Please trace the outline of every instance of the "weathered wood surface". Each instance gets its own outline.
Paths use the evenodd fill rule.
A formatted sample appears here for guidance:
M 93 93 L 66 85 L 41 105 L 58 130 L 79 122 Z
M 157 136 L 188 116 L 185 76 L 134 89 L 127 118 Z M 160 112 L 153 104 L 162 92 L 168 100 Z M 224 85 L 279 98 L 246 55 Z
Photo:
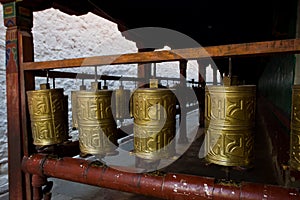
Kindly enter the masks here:
M 216 46 L 182 49 L 160 51 L 144 52 L 134 53 L 119 55 L 97 56 L 91 57 L 60 60 L 40 62 L 31 62 L 23 63 L 22 67 L 25 70 L 51 69 L 58 68 L 65 68 L 85 66 L 91 66 L 112 65 L 121 64 L 144 63 L 154 62 L 177 61 L 184 59 L 189 60 L 205 58 L 211 57 L 212 58 L 232 57 L 243 56 L 253 56 L 282 53 L 300 53 L 300 39 L 289 39 L 285 40 L 280 40 L 257 42 L 249 43 L 233 44 Z
M 8 174 L 9 180 L 9 199 L 31 199 L 31 176 L 27 173 L 23 173 L 21 167 L 22 158 L 32 153 L 33 145 L 29 142 L 31 137 L 28 134 L 28 125 L 26 109 L 26 98 L 25 91 L 33 86 L 34 81 L 33 77 L 27 74 L 23 73 L 24 71 L 20 70 L 20 64 L 24 61 L 33 61 L 33 41 L 31 33 L 32 21 L 32 12 L 28 9 L 21 7 L 17 2 L 6 4 L 3 5 L 4 17 L 4 25 L 7 27 L 6 32 L 6 84 L 7 86 L 6 90 L 7 98 L 7 124 L 8 146 L 8 160 L 9 170 Z M 25 15 L 22 17 L 19 15 Z

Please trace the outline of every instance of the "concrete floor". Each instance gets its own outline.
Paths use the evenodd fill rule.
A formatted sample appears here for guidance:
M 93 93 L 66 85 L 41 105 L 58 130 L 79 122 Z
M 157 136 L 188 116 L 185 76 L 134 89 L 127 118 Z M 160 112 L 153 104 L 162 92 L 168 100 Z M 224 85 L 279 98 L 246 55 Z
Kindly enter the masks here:
M 6 194 L 1 194 L 0 196 L 0 200 L 9 200 L 9 196 L 8 193 L 4 193 Z
M 212 164 L 208 164 L 201 156 L 203 148 L 199 148 L 203 145 L 203 128 L 198 128 L 193 125 L 198 124 L 198 112 L 193 112 L 188 114 L 188 137 L 190 144 L 187 149 L 186 145 L 176 144 L 176 151 L 184 153 L 177 160 L 161 169 L 160 171 L 167 172 L 182 173 L 210 177 L 214 177 L 218 179 L 222 179 L 229 178 L 236 181 L 243 181 L 270 184 L 277 184 L 273 171 L 271 160 L 271 156 L 269 155 L 265 141 L 264 134 L 258 133 L 260 132 L 255 133 L 255 154 L 254 167 L 247 170 L 242 170 L 235 168 L 228 168 Z M 114 200 L 116 199 L 121 200 L 158 200 L 158 198 L 148 197 L 146 196 L 129 193 L 103 188 L 62 180 L 54 178 L 49 178 L 48 180 L 53 181 L 54 185 L 52 191 L 52 200 Z M 132 148 L 132 141 L 129 140 L 125 148 Z M 3 194 L 0 198 L 2 200 L 6 200 L 9 198 Z

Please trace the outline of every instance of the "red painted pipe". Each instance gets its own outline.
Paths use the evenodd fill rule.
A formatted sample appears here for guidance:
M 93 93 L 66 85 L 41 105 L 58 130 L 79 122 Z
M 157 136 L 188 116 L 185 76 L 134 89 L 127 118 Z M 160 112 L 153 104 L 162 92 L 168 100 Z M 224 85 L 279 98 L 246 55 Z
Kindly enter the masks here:
M 157 175 L 146 173 L 132 173 L 121 171 L 105 166 L 100 166 L 88 161 L 80 159 L 67 157 L 63 158 L 52 158 L 41 154 L 37 154 L 29 157 L 24 157 L 22 163 L 22 169 L 26 172 L 41 176 L 54 177 L 66 180 L 97 186 L 133 193 L 146 195 L 164 199 L 189 200 L 193 199 L 197 200 L 210 199 L 241 199 L 245 200 L 270 199 L 294 199 L 300 200 L 299 190 L 295 188 L 286 188 L 278 186 L 243 182 L 239 184 L 220 182 L 213 178 L 203 177 L 191 175 L 183 174 L 168 173 L 163 175 Z
M 43 186 L 46 184 L 46 178 L 44 177 L 39 176 L 35 174 L 32 176 L 32 180 L 33 194 L 33 200 L 39 200 L 43 198 L 42 187 Z

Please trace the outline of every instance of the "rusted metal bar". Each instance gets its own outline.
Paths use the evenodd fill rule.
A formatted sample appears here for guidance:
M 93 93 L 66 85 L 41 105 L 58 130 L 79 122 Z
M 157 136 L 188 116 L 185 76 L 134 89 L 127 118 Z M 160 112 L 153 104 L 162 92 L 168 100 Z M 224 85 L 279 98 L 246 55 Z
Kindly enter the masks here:
M 133 193 L 140 194 L 166 199 L 174 199 L 179 200 L 192 199 L 196 200 L 211 199 L 220 199 L 224 200 L 229 199 L 258 200 L 256 199 L 299 199 L 300 195 L 299 190 L 295 188 L 286 188 L 279 186 L 245 182 L 237 183 L 220 181 L 213 178 L 190 175 L 186 174 L 168 173 L 161 175 L 157 175 L 149 173 L 132 173 L 121 171 L 89 161 L 81 159 L 67 157 L 63 158 L 52 158 L 42 154 L 36 154 L 29 157 L 23 157 L 22 169 L 26 172 L 40 176 L 53 177 L 76 182 Z

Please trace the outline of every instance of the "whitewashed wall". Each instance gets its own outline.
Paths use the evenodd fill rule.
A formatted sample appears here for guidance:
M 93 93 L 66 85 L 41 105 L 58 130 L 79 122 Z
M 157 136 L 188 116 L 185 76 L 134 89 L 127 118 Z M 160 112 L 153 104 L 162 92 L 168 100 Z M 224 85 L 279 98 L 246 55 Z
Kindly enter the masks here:
M 82 16 L 71 16 L 54 9 L 49 9 L 44 11 L 34 13 L 34 25 L 33 30 L 34 39 L 35 61 L 42 61 L 81 57 L 100 55 L 107 55 L 137 52 L 136 44 L 125 39 L 118 30 L 115 24 L 90 13 Z M 0 6 L 0 15 L 0 194 L 8 191 L 8 177 L 7 173 L 8 169 L 7 160 L 7 131 L 6 108 L 5 60 L 5 29 L 3 22 L 2 6 Z M 137 72 L 136 66 L 126 66 L 113 66 L 102 67 L 98 69 L 98 74 L 117 75 L 136 76 Z M 56 86 L 64 86 L 65 93 L 69 95 L 71 90 L 77 90 L 80 80 L 64 80 L 56 80 Z M 171 68 L 161 67 L 156 71 L 159 76 L 178 77 L 179 71 L 176 66 Z M 188 69 L 188 78 L 197 80 L 197 65 L 193 61 Z M 83 72 L 93 71 L 95 69 L 83 68 Z M 117 87 L 119 84 L 110 83 L 111 86 Z M 71 71 L 74 69 L 66 69 L 66 71 Z M 39 81 L 45 81 L 45 78 Z
M 0 194 L 8 190 L 8 179 L 7 172 L 8 168 L 7 159 L 8 154 L 7 153 L 7 134 L 6 103 L 6 86 L 5 81 L 6 83 L 5 61 L 5 28 L 3 24 L 3 10 L 1 4 L 0 7 Z

